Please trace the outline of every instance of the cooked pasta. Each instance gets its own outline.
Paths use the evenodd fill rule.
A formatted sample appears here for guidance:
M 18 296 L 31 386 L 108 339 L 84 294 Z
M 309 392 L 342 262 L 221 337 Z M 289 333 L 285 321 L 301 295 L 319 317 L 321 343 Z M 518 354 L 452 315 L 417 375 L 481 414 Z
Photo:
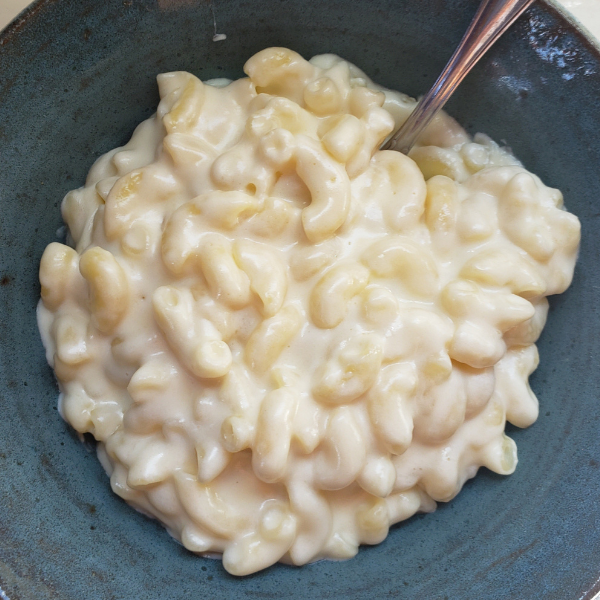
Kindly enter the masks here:
M 538 403 L 527 382 L 539 359 L 535 345 L 548 315 L 547 295 L 563 292 L 571 282 L 580 236 L 579 220 L 563 208 L 561 193 L 544 185 L 509 153 L 481 134 L 472 139 L 445 113 L 434 121 L 409 156 L 377 149 L 415 106 L 411 98 L 376 86 L 358 68 L 330 54 L 307 61 L 291 50 L 269 47 L 251 58 L 244 67 L 248 77 L 234 82 L 203 82 L 187 72 L 159 75 L 160 101 L 156 114 L 138 127 L 129 143 L 98 159 L 83 187 L 68 194 L 62 206 L 71 245 L 49 244 L 39 266 L 42 296 L 37 314 L 49 361 L 59 378 L 61 415 L 79 432 L 93 434 L 114 491 L 135 507 L 156 518 L 193 553 L 222 553 L 225 569 L 240 576 L 282 561 L 299 565 L 322 558 L 351 558 L 362 544 L 381 543 L 391 525 L 454 497 L 482 465 L 500 474 L 511 474 L 517 465 L 516 445 L 504 433 L 506 421 L 525 428 L 537 419 Z

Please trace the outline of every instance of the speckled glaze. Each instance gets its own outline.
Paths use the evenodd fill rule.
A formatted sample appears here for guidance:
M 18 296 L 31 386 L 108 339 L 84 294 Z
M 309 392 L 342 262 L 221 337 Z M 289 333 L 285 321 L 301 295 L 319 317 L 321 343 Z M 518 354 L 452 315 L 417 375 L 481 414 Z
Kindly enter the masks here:
M 267 45 L 286 45 L 307 56 L 333 51 L 362 67 L 379 83 L 416 95 L 425 91 L 450 55 L 475 10 L 477 0 L 335 0 L 307 2 L 296 0 L 214 0 L 217 27 L 228 39 L 214 44 L 211 4 L 203 0 L 40 0 L 0 36 L 0 586 L 11 600 L 265 599 L 590 600 L 600 588 L 600 368 L 599 261 L 600 181 L 600 52 L 550 5 L 536 3 L 469 76 L 447 109 L 472 132 L 482 131 L 506 142 L 533 172 L 564 191 L 567 205 L 583 222 L 583 244 L 573 286 L 553 302 L 549 323 L 540 342 L 541 365 L 531 382 L 542 403 L 539 421 L 527 431 L 509 431 L 519 445 L 520 463 L 515 475 L 505 479 L 483 470 L 457 498 L 432 515 L 416 517 L 394 528 L 381 546 L 362 549 L 353 561 L 321 562 L 300 569 L 279 565 L 241 580 L 228 576 L 219 562 L 197 558 L 175 543 L 157 523 L 147 520 L 115 496 L 90 444 L 83 445 L 56 413 L 57 390 L 37 332 L 35 309 L 39 293 L 36 270 L 43 250 L 61 227 L 59 204 L 65 192 L 81 184 L 96 156 L 126 141 L 137 123 L 151 114 L 157 102 L 156 73 L 184 68 L 203 78 L 240 76 L 244 60 Z

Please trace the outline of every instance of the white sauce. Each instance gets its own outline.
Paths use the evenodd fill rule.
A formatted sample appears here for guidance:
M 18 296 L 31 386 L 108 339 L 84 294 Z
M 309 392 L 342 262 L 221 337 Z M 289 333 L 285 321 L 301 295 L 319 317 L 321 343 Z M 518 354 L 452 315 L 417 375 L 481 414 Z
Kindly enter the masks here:
M 160 100 L 156 116 L 141 124 L 128 144 L 99 158 L 83 187 L 68 194 L 61 206 L 75 249 L 51 243 L 42 258 L 39 324 L 49 361 L 56 371 L 62 395 L 61 414 L 77 431 L 93 433 L 114 491 L 143 513 L 156 517 L 192 552 L 222 554 L 226 570 L 239 576 L 281 561 L 302 564 L 321 558 L 352 558 L 360 545 L 383 541 L 390 525 L 453 498 L 481 465 L 505 475 L 516 469 L 516 445 L 503 433 L 506 420 L 524 428 L 536 420 L 539 406 L 526 381 L 539 362 L 535 343 L 546 320 L 547 296 L 565 291 L 571 280 L 579 242 L 579 220 L 563 209 L 561 192 L 550 189 L 484 135 L 472 139 L 445 114 L 436 119 L 410 157 L 378 149 L 384 139 L 411 111 L 415 102 L 400 93 L 380 90 L 355 67 L 329 54 L 309 62 L 287 49 L 268 49 L 251 58 L 244 68 L 250 79 L 206 85 L 186 72 L 159 76 Z

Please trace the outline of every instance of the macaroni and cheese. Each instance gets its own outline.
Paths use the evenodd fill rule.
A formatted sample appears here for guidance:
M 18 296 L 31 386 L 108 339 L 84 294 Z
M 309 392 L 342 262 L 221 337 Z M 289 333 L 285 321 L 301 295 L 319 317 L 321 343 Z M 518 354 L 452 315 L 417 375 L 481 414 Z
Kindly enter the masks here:
M 517 462 L 516 444 L 504 433 L 506 421 L 525 428 L 537 420 L 538 402 L 527 382 L 539 359 L 535 344 L 549 312 L 546 296 L 563 292 L 571 282 L 580 236 L 579 220 L 563 208 L 562 195 L 525 170 L 513 156 L 482 134 L 473 139 L 445 113 L 437 118 L 409 156 L 378 148 L 414 107 L 414 99 L 375 86 L 358 68 L 328 54 L 308 61 L 288 49 L 270 47 L 245 63 L 246 79 L 203 82 L 186 72 L 159 75 L 160 102 L 156 114 L 138 127 L 129 143 L 102 156 L 90 170 L 85 186 L 68 194 L 61 205 L 71 244 L 50 243 L 41 260 L 39 324 L 47 355 L 59 381 L 61 414 L 79 433 L 90 432 L 98 441 L 98 453 L 116 494 L 160 522 L 193 553 L 222 553 L 224 567 L 236 576 L 251 573 L 280 561 L 301 565 L 321 558 L 351 558 L 361 545 L 381 543 L 391 525 L 454 497 L 482 465 L 499 474 L 512 474 Z

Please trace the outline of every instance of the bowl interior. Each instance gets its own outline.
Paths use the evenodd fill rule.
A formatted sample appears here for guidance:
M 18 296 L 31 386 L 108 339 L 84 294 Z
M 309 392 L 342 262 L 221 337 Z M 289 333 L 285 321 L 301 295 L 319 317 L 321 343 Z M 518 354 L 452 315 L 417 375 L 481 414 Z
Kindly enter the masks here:
M 320 598 L 535 599 L 590 599 L 597 590 L 600 539 L 594 531 L 600 511 L 599 360 L 600 321 L 597 309 L 599 239 L 593 229 L 600 218 L 600 53 L 551 6 L 537 2 L 472 72 L 447 108 L 472 134 L 481 131 L 510 146 L 527 167 L 564 193 L 567 207 L 583 221 L 583 242 L 573 285 L 564 295 L 551 300 L 550 321 L 539 343 L 541 365 L 530 381 L 541 402 L 540 420 L 527 431 L 509 430 L 519 447 L 520 463 L 515 474 L 506 479 L 482 470 L 457 498 L 432 515 L 418 516 L 395 527 L 382 545 L 362 549 L 355 559 L 343 563 L 321 562 L 300 569 L 279 565 L 244 579 L 231 578 L 217 561 L 196 558 L 174 542 L 160 526 L 135 512 L 113 494 L 90 444 L 83 445 L 56 412 L 57 389 L 37 332 L 35 309 L 39 294 L 36 272 L 44 247 L 61 235 L 60 201 L 67 191 L 82 184 L 94 158 L 127 140 L 137 123 L 151 115 L 157 105 L 156 73 L 187 69 L 202 78 L 239 77 L 244 60 L 265 46 L 288 46 L 306 56 L 332 51 L 357 64 L 379 83 L 417 96 L 425 91 L 443 66 L 476 10 L 476 0 L 403 0 L 303 2 L 292 0 L 222 0 L 212 3 L 183 0 L 81 0 L 77 2 L 40 1 L 0 37 L 0 386 L 0 585 L 11 599 L 253 598 Z M 227 41 L 213 42 L 213 9 L 218 31 L 227 34 Z

